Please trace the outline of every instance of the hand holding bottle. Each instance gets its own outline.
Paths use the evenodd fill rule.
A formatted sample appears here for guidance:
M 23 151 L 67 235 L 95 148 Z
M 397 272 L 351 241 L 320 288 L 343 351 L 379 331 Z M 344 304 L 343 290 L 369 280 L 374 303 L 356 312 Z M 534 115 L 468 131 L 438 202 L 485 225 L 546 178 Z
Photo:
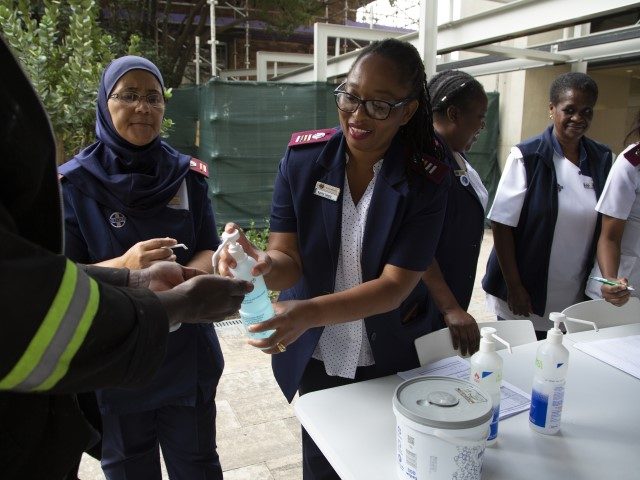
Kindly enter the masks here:
M 267 253 L 255 247 L 246 237 L 242 229 L 236 223 L 227 223 L 225 226 L 225 233 L 230 234 L 235 230 L 240 233 L 237 242 L 247 255 L 253 258 L 256 262 L 251 271 L 253 276 L 265 275 L 270 272 L 272 263 L 271 259 Z M 236 261 L 226 248 L 219 252 L 216 264 L 214 266 L 215 271 L 224 276 L 233 276 L 229 269 L 237 267 Z
M 261 349 L 266 353 L 271 354 L 277 354 L 282 352 L 289 345 L 299 338 L 307 329 L 317 326 L 312 323 L 318 316 L 314 307 L 313 299 L 308 300 L 294 300 L 274 303 L 275 315 L 269 320 L 249 326 L 247 330 L 253 333 L 275 330 L 270 338 L 258 339 L 252 339 L 247 342 L 251 345 Z

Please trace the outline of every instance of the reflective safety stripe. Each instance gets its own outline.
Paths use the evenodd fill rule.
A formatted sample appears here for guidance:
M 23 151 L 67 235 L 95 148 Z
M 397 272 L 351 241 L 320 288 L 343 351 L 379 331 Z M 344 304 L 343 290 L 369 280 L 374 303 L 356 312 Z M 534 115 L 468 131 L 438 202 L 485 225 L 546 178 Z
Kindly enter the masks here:
M 20 359 L 8 375 L 0 381 L 0 389 L 10 389 L 22 391 L 45 390 L 52 388 L 67 372 L 71 361 L 82 344 L 97 312 L 99 303 L 99 291 L 96 282 L 84 274 L 79 274 L 76 266 L 72 262 L 68 261 L 57 293 L 42 323 Z

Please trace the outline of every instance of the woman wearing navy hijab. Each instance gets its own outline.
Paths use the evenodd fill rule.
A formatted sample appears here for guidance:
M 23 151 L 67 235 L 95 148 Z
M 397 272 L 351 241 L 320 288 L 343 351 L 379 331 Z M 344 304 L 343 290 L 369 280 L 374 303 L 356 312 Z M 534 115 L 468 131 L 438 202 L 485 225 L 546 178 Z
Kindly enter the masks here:
M 159 134 L 164 112 L 164 86 L 160 72 L 153 63 L 141 57 L 125 56 L 110 63 L 103 73 L 98 93 L 96 131 L 97 141 L 60 167 L 65 213 L 66 255 L 77 262 L 125 268 L 142 268 L 162 259 L 211 272 L 211 256 L 219 242 L 205 178 L 207 171 L 206 164 L 180 153 L 161 140 Z M 107 479 L 161 479 L 159 452 L 160 445 L 171 479 L 222 479 L 222 474 L 215 442 L 215 391 L 223 369 L 223 357 L 212 325 L 183 325 L 171 334 L 163 366 L 147 387 L 133 390 L 113 389 L 98 391 L 97 396 L 103 423 L 102 466 Z M 179 243 L 186 244 L 187 249 L 169 248 Z

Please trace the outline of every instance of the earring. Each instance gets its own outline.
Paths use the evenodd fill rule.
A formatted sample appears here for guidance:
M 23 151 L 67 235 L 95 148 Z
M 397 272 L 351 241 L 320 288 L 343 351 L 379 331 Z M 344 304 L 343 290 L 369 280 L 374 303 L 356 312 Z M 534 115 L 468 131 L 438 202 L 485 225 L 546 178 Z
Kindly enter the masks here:
M 552 119 L 553 117 L 554 116 L 550 113 L 549 115 L 549 119 Z

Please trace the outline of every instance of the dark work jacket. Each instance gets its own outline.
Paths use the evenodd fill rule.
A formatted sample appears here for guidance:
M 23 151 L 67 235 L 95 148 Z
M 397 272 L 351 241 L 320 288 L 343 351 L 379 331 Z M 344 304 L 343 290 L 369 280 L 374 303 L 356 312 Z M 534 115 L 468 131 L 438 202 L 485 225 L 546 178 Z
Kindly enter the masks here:
M 555 169 L 553 163 L 553 143 L 551 138 L 553 126 L 549 126 L 542 134 L 527 140 L 517 146 L 523 154 L 527 180 L 527 190 L 518 224 L 513 230 L 517 266 L 524 287 L 530 295 L 533 313 L 540 316 L 544 315 L 546 304 L 549 261 L 558 211 L 558 187 Z M 597 198 L 601 195 L 612 161 L 612 151 L 606 146 L 585 137 L 581 140 L 587 154 L 589 168 Z M 507 301 L 507 288 L 494 247 L 489 257 L 485 276 L 481 284 L 486 292 Z M 599 214 L 592 238 L 591 247 L 583 265 L 588 276 L 592 266 L 601 225 L 601 218 Z M 586 284 L 586 276 L 582 283 Z
M 0 317 L 0 381 L 5 378 L 21 358 L 39 329 L 59 291 L 64 273 L 76 269 L 60 252 L 62 245 L 61 210 L 55 163 L 55 145 L 48 120 L 36 95 L 5 43 L 0 36 L 0 64 L 3 70 L 0 80 L 0 303 L 2 310 Z M 20 393 L 19 388 L 0 392 L 0 479 L 57 480 L 63 478 L 93 439 L 92 431 L 77 405 L 75 393 L 110 386 L 140 386 L 151 377 L 163 360 L 168 334 L 168 319 L 157 296 L 148 290 L 135 290 L 98 284 L 99 304 L 85 337 L 79 339 L 78 348 L 63 376 L 47 391 L 36 393 Z M 100 275 L 103 280 L 122 283 L 127 282 L 127 272 L 95 268 L 87 270 L 94 276 Z M 78 269 L 77 278 L 86 278 L 86 274 Z M 112 323 L 112 317 L 119 318 L 117 324 Z
M 291 288 L 281 293 L 280 300 L 307 299 L 334 292 L 337 263 L 341 241 L 342 197 L 345 174 L 346 141 L 339 130 L 329 141 L 289 147 L 280 165 L 275 184 L 270 225 L 272 231 L 296 233 L 303 271 L 300 280 Z M 395 140 L 384 156 L 384 162 L 375 183 L 363 239 L 361 259 L 363 283 L 378 278 L 386 264 L 416 271 L 424 271 L 432 261 L 442 226 L 446 204 L 447 175 L 438 183 L 417 175 L 407 180 L 404 148 Z M 397 310 L 365 318 L 366 333 L 374 356 L 377 375 L 382 376 L 419 366 L 414 339 L 431 331 L 423 316 L 414 315 L 424 300 L 426 289 L 421 281 L 417 285 Z M 272 367 L 278 384 L 289 401 L 294 397 L 305 369 L 322 334 L 323 326 L 306 331 L 282 353 L 272 357 Z M 318 181 L 339 188 L 341 193 L 335 201 L 313 194 Z M 447 168 L 440 163 L 441 172 Z
M 445 152 L 445 160 L 450 168 L 449 173 L 451 184 L 447 194 L 447 204 L 445 218 L 435 257 L 437 260 L 444 279 L 459 305 L 466 311 L 470 303 L 475 279 L 476 270 L 484 229 L 485 211 L 471 183 L 465 186 L 460 182 L 460 177 L 455 176 L 455 172 L 459 167 L 451 151 L 442 138 L 437 136 Z M 428 320 L 433 326 L 434 330 L 446 327 L 443 317 L 432 298 L 427 295 L 426 306 Z

